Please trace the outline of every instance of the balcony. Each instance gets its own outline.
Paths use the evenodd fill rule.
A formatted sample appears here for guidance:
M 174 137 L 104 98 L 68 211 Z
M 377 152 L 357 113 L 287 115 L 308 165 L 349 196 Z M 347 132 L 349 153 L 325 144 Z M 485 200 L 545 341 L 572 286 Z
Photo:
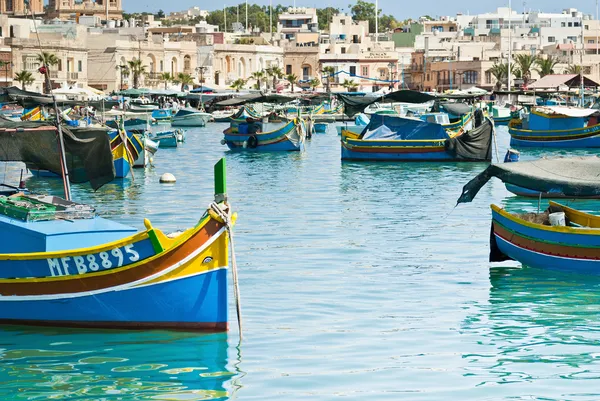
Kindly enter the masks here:
M 162 73 L 155 72 L 154 72 L 147 73 L 146 78 L 146 79 L 151 80 L 161 80 L 161 77 Z
M 58 71 L 52 71 L 52 70 L 48 72 L 50 79 L 58 79 L 59 77 Z
M 67 76 L 69 80 L 78 80 L 79 78 L 79 73 L 77 72 L 67 72 Z

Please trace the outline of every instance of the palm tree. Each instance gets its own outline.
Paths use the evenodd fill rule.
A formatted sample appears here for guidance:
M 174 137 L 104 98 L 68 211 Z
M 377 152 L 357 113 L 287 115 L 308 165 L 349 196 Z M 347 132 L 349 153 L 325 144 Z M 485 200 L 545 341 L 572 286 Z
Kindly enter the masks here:
M 579 65 L 575 65 L 571 64 L 565 69 L 564 73 L 567 74 L 573 74 L 580 75 L 582 71 L 582 67 Z
M 313 91 L 320 85 L 320 81 L 316 78 L 312 78 L 309 82 L 308 81 L 309 85 Z
M 496 79 L 495 90 L 497 91 L 501 89 L 503 85 L 507 80 L 508 76 L 508 64 L 502 63 L 498 64 L 496 63 L 487 71 Z
M 21 83 L 22 85 L 22 90 L 26 90 L 26 85 L 28 85 L 34 82 L 34 79 L 32 73 L 28 71 L 24 70 L 16 74 L 14 80 Z
M 164 82 L 165 91 L 167 89 L 168 83 L 174 81 L 174 77 L 168 72 L 164 72 L 160 74 L 160 80 Z
M 290 83 L 291 87 L 291 91 L 293 94 L 294 90 L 294 86 L 297 82 L 297 76 L 293 74 L 289 74 L 284 78 Z
M 350 92 L 354 91 L 358 88 L 358 84 L 351 80 L 345 79 L 343 83 L 342 82 L 342 87 L 346 88 L 348 92 Z
M 336 73 L 335 68 L 331 66 L 323 67 L 322 74 L 326 80 L 326 89 L 327 93 L 330 93 L 330 85 L 331 77 Z
M 518 70 L 523 81 L 523 86 L 527 87 L 528 83 L 531 78 L 531 69 L 537 62 L 538 57 L 534 55 L 528 54 L 518 54 L 514 57 L 516 63 L 518 67 Z
M 554 67 L 559 63 L 558 59 L 550 55 L 546 58 L 537 57 L 536 63 L 539 68 L 535 70 L 541 75 L 539 76 L 543 77 L 547 75 L 554 74 Z
M 268 67 L 266 70 L 267 75 L 268 75 L 273 78 L 272 79 L 272 89 L 275 90 L 277 84 L 277 80 L 283 76 L 283 72 L 280 68 L 276 66 L 271 66 L 273 67 Z
M 230 85 L 230 88 L 235 89 L 237 93 L 238 91 L 239 93 L 240 89 L 244 89 L 245 83 L 246 85 L 246 80 L 240 78 L 236 80 Z
M 45 68 L 45 71 L 41 70 L 40 71 L 44 76 L 44 83 L 45 81 L 44 90 L 45 93 L 49 93 L 52 88 L 52 84 L 50 78 L 50 72 L 49 67 L 54 66 L 59 64 L 59 60 L 57 56 L 52 53 L 47 52 L 43 52 L 37 56 L 37 60 L 40 65 Z
M 181 89 L 182 93 L 184 91 L 186 86 L 194 84 L 193 83 L 193 78 L 190 74 L 186 73 L 178 73 L 176 77 L 173 80 L 174 83 L 181 85 Z
M 127 62 L 127 64 L 131 74 L 133 75 L 133 86 L 136 90 L 137 89 L 139 85 L 139 78 L 146 73 L 146 66 L 142 64 L 142 61 L 134 58 L 133 60 Z
M 251 78 L 255 79 L 256 81 L 256 89 L 261 89 L 261 81 L 264 77 L 265 79 L 265 72 L 263 71 L 257 71 L 251 74 Z

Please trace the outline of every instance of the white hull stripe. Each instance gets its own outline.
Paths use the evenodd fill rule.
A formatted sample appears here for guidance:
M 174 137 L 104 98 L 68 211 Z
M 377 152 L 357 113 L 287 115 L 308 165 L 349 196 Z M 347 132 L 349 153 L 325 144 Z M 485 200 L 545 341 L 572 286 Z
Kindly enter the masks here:
M 208 241 L 199 248 L 185 258 L 164 270 L 139 280 L 117 286 L 100 289 L 91 291 L 71 293 L 52 294 L 46 295 L 33 295 L 17 296 L 13 295 L 9 296 L 5 295 L 0 295 L 0 302 L 7 301 L 28 301 L 51 300 L 81 297 L 100 294 L 112 291 L 120 291 L 129 289 L 148 282 L 165 275 L 175 270 L 194 259 L 222 235 L 226 231 L 226 227 L 222 227 L 219 231 L 212 236 Z M 143 268 L 143 265 L 142 265 L 136 268 Z M 157 284 L 161 283 L 153 283 Z

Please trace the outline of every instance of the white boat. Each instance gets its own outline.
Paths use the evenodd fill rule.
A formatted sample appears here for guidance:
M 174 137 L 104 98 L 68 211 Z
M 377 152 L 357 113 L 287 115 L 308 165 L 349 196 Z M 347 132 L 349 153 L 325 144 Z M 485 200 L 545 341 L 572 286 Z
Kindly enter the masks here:
M 159 109 L 159 104 L 150 102 L 150 100 L 143 98 L 139 98 L 133 99 L 129 102 L 129 111 L 136 112 L 146 112 L 150 111 L 150 112 L 154 110 Z
M 173 118 L 171 125 L 174 126 L 199 127 L 202 127 L 206 125 L 206 123 L 212 119 L 212 115 L 195 109 L 189 109 L 188 108 L 179 110 Z
M 154 141 L 149 138 L 145 135 L 142 136 L 142 142 L 144 146 L 138 157 L 134 163 L 134 167 L 145 167 L 151 163 L 151 157 L 155 154 L 159 147 L 159 142 Z

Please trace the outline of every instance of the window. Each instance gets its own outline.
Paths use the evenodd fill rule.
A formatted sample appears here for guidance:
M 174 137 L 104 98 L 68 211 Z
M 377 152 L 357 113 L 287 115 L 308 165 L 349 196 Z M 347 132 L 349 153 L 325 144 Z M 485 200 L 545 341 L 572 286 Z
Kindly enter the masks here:
M 573 25 L 575 27 L 579 27 L 580 25 L 580 23 L 578 22 L 574 22 Z
M 385 79 L 387 76 L 387 70 L 385 68 L 381 68 L 378 70 L 380 79 Z
M 345 47 L 341 47 L 341 53 L 344 54 L 346 53 L 346 48 Z
M 563 51 L 562 54 L 563 56 L 567 56 L 567 51 Z
M 485 80 L 488 85 L 492 83 L 492 75 L 490 71 L 486 71 L 485 74 Z
M 362 66 L 361 71 L 361 75 L 365 77 L 368 77 L 369 73 L 369 71 L 368 73 L 369 69 L 368 66 Z
M 577 37 L 575 36 L 568 36 L 567 39 L 575 43 L 576 41 L 577 43 Z
M 160 64 L 160 72 L 163 72 L 163 62 L 161 59 Z
M 548 38 L 548 42 L 551 43 L 552 43 L 556 42 L 556 38 L 553 36 L 549 36 Z
M 477 84 L 478 78 L 478 72 L 476 71 L 465 71 L 463 74 L 463 81 L 461 82 L 468 84 Z
M 573 27 L 573 23 L 572 22 L 568 22 L 568 27 Z
M 340 22 L 341 25 L 345 25 L 345 19 L 341 19 Z
M 60 59 L 58 60 L 57 69 L 58 71 L 62 71 L 62 60 Z
M 561 22 L 561 27 L 566 27 L 566 23 L 565 22 Z
M 350 66 L 349 68 L 349 72 L 350 76 L 356 76 L 356 66 Z
M 286 74 L 288 75 L 292 74 L 292 65 L 286 65 Z
M 584 28 L 585 30 L 589 30 L 589 25 L 585 25 Z
M 78 62 L 78 72 L 82 72 L 82 62 L 80 59 Z
M 25 68 L 25 70 L 30 71 L 38 70 L 37 69 L 39 65 L 39 64 L 37 60 L 37 56 L 33 56 L 29 55 L 31 56 L 25 56 L 23 61 Z
M 595 40 L 588 40 L 588 42 L 586 43 L 590 44 L 594 44 L 595 42 Z

